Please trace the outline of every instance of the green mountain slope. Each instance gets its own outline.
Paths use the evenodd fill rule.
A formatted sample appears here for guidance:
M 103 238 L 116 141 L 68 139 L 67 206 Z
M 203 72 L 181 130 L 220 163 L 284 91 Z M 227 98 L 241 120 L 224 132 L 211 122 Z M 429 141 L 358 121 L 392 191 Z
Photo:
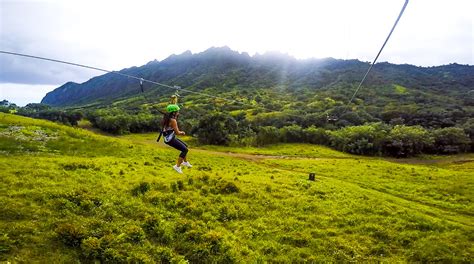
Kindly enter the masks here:
M 199 54 L 186 53 L 171 56 L 160 62 L 154 61 L 142 66 L 125 69 L 120 72 L 172 85 L 179 85 L 199 94 L 182 91 L 180 101 L 183 106 L 181 116 L 185 130 L 198 137 L 202 142 L 216 144 L 255 144 L 264 126 L 280 128 L 296 125 L 304 129 L 312 126 L 329 130 L 378 122 L 392 125 L 422 126 L 428 129 L 436 129 L 456 126 L 462 128 L 471 141 L 474 137 L 473 127 L 474 121 L 474 66 L 453 64 L 435 67 L 418 67 L 411 65 L 396 65 L 388 63 L 377 63 L 351 105 L 347 105 L 369 64 L 355 60 L 316 59 L 300 60 L 281 54 L 270 54 L 250 56 L 225 48 L 212 48 Z M 139 81 L 112 74 L 106 74 L 94 78 L 82 84 L 69 83 L 51 92 L 43 99 L 43 103 L 59 106 L 59 110 L 41 110 L 44 106 L 25 108 L 18 112 L 23 115 L 62 121 L 82 116 L 72 112 L 69 118 L 62 113 L 63 108 L 82 112 L 97 127 L 105 131 L 118 134 L 132 132 L 158 131 L 160 114 L 174 90 L 146 83 L 141 94 Z M 225 134 L 214 142 L 205 135 L 210 123 L 221 128 Z M 328 140 L 316 139 L 311 135 L 311 139 L 294 137 L 296 142 L 309 142 L 329 145 Z M 274 137 L 287 142 L 282 135 Z M 229 99 L 216 99 L 205 94 Z
M 152 61 L 145 65 L 121 70 L 120 72 L 171 85 L 178 85 L 192 90 L 199 91 L 210 88 L 215 88 L 217 93 L 224 93 L 234 89 L 240 90 L 245 89 L 255 91 L 268 88 L 279 90 L 283 89 L 287 92 L 298 90 L 307 89 L 313 92 L 320 89 L 341 87 L 345 90 L 343 94 L 351 92 L 353 85 L 360 81 L 368 67 L 368 63 L 355 60 L 318 59 L 298 60 L 286 55 L 272 53 L 250 57 L 245 53 L 241 54 L 224 47 L 222 48 L 212 48 L 197 54 L 186 52 L 180 55 L 174 55 L 160 62 Z M 388 63 L 379 63 L 374 68 L 366 83 L 367 86 L 380 89 L 384 86 L 396 84 L 422 91 L 441 92 L 445 95 L 460 95 L 469 91 L 474 87 L 474 67 L 454 64 L 436 67 L 418 67 L 410 65 L 396 65 Z M 94 78 L 82 84 L 68 83 L 47 94 L 41 102 L 54 106 L 60 106 L 83 105 L 98 101 L 105 101 L 132 96 L 138 92 L 138 81 L 109 73 Z M 160 92 L 170 92 L 165 90 Z
M 473 257 L 473 180 L 471 175 L 474 164 L 472 154 L 445 159 L 419 160 L 417 164 L 404 164 L 383 159 L 355 157 L 312 145 L 306 145 L 315 151 L 297 155 L 304 145 L 277 145 L 260 149 L 230 149 L 241 153 L 227 154 L 227 148 L 195 149 L 191 144 L 190 159 L 194 166 L 182 175 L 174 173 L 171 167 L 177 155 L 175 150 L 154 142 L 155 135 L 131 135 L 123 137 L 100 136 L 84 130 L 60 125 L 51 122 L 0 113 L 0 166 L 2 173 L 0 185 L 0 261 L 19 262 L 63 263 L 100 261 L 104 262 L 183 263 L 187 260 L 192 263 L 315 262 L 469 262 Z M 316 182 L 307 181 L 308 171 L 316 173 Z

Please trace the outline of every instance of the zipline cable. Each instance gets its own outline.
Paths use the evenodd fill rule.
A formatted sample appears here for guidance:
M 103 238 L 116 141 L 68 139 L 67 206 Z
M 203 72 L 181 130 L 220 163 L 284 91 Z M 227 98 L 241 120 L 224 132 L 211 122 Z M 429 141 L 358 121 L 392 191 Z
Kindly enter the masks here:
M 0 50 L 0 53 L 11 55 L 19 56 L 42 60 L 65 64 L 80 67 L 104 72 L 118 75 L 138 80 L 143 93 L 143 83 L 146 82 L 150 83 L 167 88 L 171 89 L 175 89 L 176 93 L 179 90 L 184 91 L 190 93 L 197 94 L 209 97 L 216 99 L 224 100 L 233 103 L 237 103 L 243 105 L 250 105 L 250 104 L 243 102 L 200 92 L 184 89 L 179 86 L 173 86 L 149 80 L 139 77 L 127 74 L 122 73 L 117 71 L 113 71 L 81 64 L 60 60 L 37 56 L 19 53 Z M 404 12 L 409 0 L 406 0 L 399 15 L 396 20 L 390 32 L 385 41 L 374 60 L 365 74 L 351 98 L 347 105 L 350 105 L 373 67 L 389 39 Z M 299 116 L 301 115 L 286 114 L 292 116 Z M 262 106 L 263 109 L 268 110 L 273 111 Z
M 11 55 L 24 57 L 48 61 L 70 65 L 85 68 L 104 72 L 114 74 L 120 75 L 121 76 L 135 79 L 139 81 L 141 90 L 143 91 L 143 85 L 145 82 L 150 83 L 171 89 L 175 89 L 175 91 L 182 91 L 190 93 L 197 94 L 209 97 L 216 99 L 224 100 L 231 103 L 236 103 L 249 106 L 254 107 L 252 104 L 236 100 L 229 99 L 224 97 L 217 96 L 201 92 L 193 91 L 188 89 L 184 89 L 179 86 L 173 86 L 153 81 L 149 80 L 139 77 L 127 74 L 122 73 L 117 71 L 113 71 L 101 68 L 71 62 L 60 60 L 43 57 L 13 52 L 0 50 L 0 53 Z M 258 106 L 261 108 L 270 112 L 274 112 L 275 111 L 262 106 Z M 301 115 L 298 115 L 286 113 L 285 115 L 290 116 L 297 117 L 301 117 Z
M 173 86 L 153 81 L 149 80 L 139 77 L 127 74 L 122 73 L 117 71 L 113 71 L 101 68 L 71 62 L 32 55 L 25 54 L 0 50 L 0 53 L 11 55 L 26 57 L 35 59 L 48 61 L 65 64 L 85 68 L 95 70 L 118 75 L 138 80 L 143 86 L 144 81 L 150 83 L 160 86 L 171 89 L 173 89 L 187 92 L 207 96 L 216 99 L 224 100 L 233 103 L 246 104 L 239 101 L 204 93 L 181 88 L 180 86 Z
M 346 105 L 350 105 L 358 92 L 360 89 L 366 78 L 376 62 L 378 58 L 385 46 L 391 36 L 399 21 L 402 16 L 409 1 L 410 0 L 406 0 L 394 24 L 391 30 L 382 46 L 377 55 L 375 58 L 359 84 L 356 90 L 352 96 L 348 104 Z

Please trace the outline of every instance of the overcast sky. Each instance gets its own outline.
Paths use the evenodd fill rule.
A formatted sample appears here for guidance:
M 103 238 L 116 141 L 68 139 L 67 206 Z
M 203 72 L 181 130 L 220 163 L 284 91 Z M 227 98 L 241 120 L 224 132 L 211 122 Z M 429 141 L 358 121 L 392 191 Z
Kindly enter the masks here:
M 251 55 L 268 51 L 280 51 L 300 59 L 331 57 L 342 59 L 358 59 L 371 62 L 386 38 L 405 0 L 289 0 L 285 1 L 271 0 L 217 0 L 117 1 L 12 1 L 0 0 L 0 50 L 43 56 L 113 70 L 142 65 L 154 59 L 162 60 L 172 54 L 178 54 L 188 50 L 197 53 L 212 47 L 227 46 L 239 52 L 247 52 Z M 474 0 L 411 0 L 398 26 L 384 50 L 379 60 L 400 64 L 406 63 L 422 66 L 429 66 L 455 63 L 474 65 L 473 16 Z M 0 100 L 5 99 L 21 105 L 31 102 L 39 102 L 45 93 L 69 81 L 82 82 L 103 73 L 75 67 L 0 54 Z

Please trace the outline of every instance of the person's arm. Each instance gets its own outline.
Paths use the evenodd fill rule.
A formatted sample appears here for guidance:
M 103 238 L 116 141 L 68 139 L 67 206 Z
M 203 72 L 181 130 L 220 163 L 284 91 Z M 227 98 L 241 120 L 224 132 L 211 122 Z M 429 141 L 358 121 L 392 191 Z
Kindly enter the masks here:
M 177 135 L 185 135 L 185 132 L 184 131 L 180 131 L 178 127 L 178 125 L 176 119 L 170 119 L 170 125 L 173 129 Z

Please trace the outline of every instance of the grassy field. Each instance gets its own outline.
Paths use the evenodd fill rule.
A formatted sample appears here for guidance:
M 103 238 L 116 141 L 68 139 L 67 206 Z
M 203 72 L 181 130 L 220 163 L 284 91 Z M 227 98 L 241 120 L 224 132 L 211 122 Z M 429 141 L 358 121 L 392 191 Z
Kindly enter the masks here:
M 36 263 L 92 263 L 97 261 L 117 263 L 208 263 L 383 262 L 472 262 L 474 250 L 473 198 L 474 194 L 474 155 L 399 160 L 353 156 L 314 145 L 284 144 L 261 148 L 232 148 L 196 145 L 192 139 L 187 139 L 191 147 L 189 158 L 194 167 L 179 175 L 170 168 L 178 154 L 176 150 L 155 142 L 156 134 L 130 135 L 119 137 L 100 135 L 78 128 L 67 127 L 49 122 L 0 113 L 0 261 Z M 308 181 L 308 172 L 316 172 L 316 181 Z

